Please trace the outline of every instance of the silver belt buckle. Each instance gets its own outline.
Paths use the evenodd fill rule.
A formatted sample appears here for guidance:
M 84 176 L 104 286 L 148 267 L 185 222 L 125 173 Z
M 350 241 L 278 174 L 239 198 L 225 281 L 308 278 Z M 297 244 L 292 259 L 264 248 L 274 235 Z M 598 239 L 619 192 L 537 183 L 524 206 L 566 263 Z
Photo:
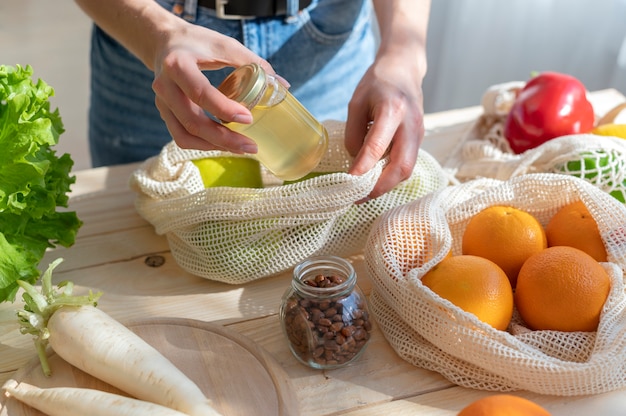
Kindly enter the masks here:
M 228 4 L 229 0 L 215 0 L 216 16 L 221 19 L 229 20 L 233 20 L 252 19 L 256 16 L 248 16 L 236 15 L 226 14 L 225 10 L 225 6 Z

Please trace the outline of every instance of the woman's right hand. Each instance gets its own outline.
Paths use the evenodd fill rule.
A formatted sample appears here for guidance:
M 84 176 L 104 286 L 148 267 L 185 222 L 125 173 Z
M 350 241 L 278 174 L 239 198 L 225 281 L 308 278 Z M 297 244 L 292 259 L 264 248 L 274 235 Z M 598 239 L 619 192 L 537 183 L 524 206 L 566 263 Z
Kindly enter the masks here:
M 205 111 L 226 122 L 250 123 L 253 119 L 248 109 L 224 96 L 204 77 L 203 70 L 214 70 L 226 67 L 237 67 L 251 63 L 258 63 L 268 73 L 275 74 L 269 63 L 255 54 L 235 39 L 190 23 L 168 11 L 153 0 L 75 0 L 85 13 L 91 17 L 95 23 L 124 46 L 155 73 L 153 89 L 156 95 L 155 103 L 173 138 L 180 147 L 204 150 L 226 150 L 235 153 L 255 153 L 257 148 L 255 143 L 247 137 L 231 131 L 209 117 Z

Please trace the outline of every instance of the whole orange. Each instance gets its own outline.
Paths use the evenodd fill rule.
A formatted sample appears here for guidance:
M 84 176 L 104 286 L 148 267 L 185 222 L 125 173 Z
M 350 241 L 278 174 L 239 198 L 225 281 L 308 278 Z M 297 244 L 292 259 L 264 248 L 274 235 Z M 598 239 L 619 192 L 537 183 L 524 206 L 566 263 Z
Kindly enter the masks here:
M 507 275 L 513 288 L 516 288 L 517 275 L 522 265 L 527 258 L 547 247 L 546 235 L 542 225 L 534 216 L 527 212 L 510 206 L 502 206 L 498 205 L 486 208 L 471 218 L 464 232 L 462 239 L 462 253 L 486 258 L 492 261 L 502 268 Z
M 579 249 L 592 256 L 596 261 L 607 262 L 607 253 L 596 222 L 582 201 L 577 201 L 562 207 L 551 219 L 545 228 L 548 246 L 571 246 Z
M 507 394 L 495 394 L 474 401 L 460 411 L 457 416 L 551 416 L 547 410 L 535 403 L 527 399 Z
M 505 330 L 510 322 L 513 311 L 513 292 L 509 280 L 501 268 L 491 261 L 477 256 L 462 255 L 447 257 L 428 271 L 421 279 L 422 283 L 441 297 L 448 300 L 466 312 L 474 314 L 477 318 L 499 330 Z
M 522 318 L 531 329 L 538 330 L 577 331 L 596 331 L 599 323 L 600 315 L 610 290 L 610 277 L 604 268 L 593 258 L 581 250 L 567 246 L 554 246 L 530 257 L 521 268 L 515 293 L 515 303 Z

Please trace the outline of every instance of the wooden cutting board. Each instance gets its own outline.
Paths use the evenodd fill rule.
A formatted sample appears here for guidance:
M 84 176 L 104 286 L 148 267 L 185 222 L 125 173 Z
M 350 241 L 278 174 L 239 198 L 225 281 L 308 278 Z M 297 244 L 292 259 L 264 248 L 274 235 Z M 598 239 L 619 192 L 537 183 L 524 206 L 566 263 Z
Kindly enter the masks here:
M 154 318 L 126 324 L 130 329 L 156 348 L 200 387 L 224 416 L 239 415 L 295 415 L 299 414 L 296 396 L 282 367 L 267 353 L 247 338 L 238 333 L 218 325 L 195 320 L 175 318 Z M 49 355 L 53 375 L 47 379 L 43 374 L 37 357 L 16 373 L 14 378 L 40 387 L 55 387 L 59 386 L 92 388 L 121 394 L 125 393 L 73 367 L 51 351 Z M 0 398 L 0 416 L 40 416 L 42 413 L 2 394 Z

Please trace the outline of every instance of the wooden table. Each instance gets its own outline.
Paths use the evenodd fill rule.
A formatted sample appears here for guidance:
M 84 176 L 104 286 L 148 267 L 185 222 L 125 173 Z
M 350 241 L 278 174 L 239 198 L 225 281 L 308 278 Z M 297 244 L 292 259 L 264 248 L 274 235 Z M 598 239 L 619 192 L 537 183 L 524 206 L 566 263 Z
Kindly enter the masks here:
M 77 181 L 72 190 L 70 206 L 84 222 L 74 246 L 48 252 L 41 264 L 43 268 L 57 256 L 66 259 L 56 271 L 56 278 L 72 280 L 79 290 L 92 289 L 105 292 L 98 306 L 117 319 L 123 321 L 155 316 L 189 318 L 217 323 L 248 337 L 277 360 L 290 378 L 302 415 L 381 415 L 454 415 L 469 402 L 492 393 L 456 387 L 438 374 L 412 366 L 397 356 L 375 326 L 371 344 L 357 362 L 344 368 L 330 371 L 312 370 L 298 363 L 292 356 L 281 331 L 277 314 L 281 298 L 290 281 L 289 273 L 239 286 L 232 286 L 203 279 L 184 272 L 172 258 L 165 237 L 156 235 L 152 226 L 138 215 L 133 205 L 135 195 L 128 187 L 128 177 L 137 166 L 132 164 L 77 172 Z M 425 120 L 427 132 L 423 148 L 443 163 L 482 110 L 480 106 L 428 115 Z M 555 415 L 626 415 L 626 391 L 616 391 L 608 394 L 588 397 L 554 397 L 525 392 L 514 393 L 538 402 Z M 35 355 L 30 338 L 19 333 L 13 310 L 23 305 L 17 300 L 16 304 L 0 304 L 0 385 Z M 605 90 L 593 94 L 594 103 L 599 112 L 604 112 L 625 99 L 616 90 Z M 365 293 L 369 293 L 371 286 L 360 256 L 351 257 L 359 277 L 359 284 Z M 149 267 L 145 260 L 152 255 L 162 256 L 166 262 L 160 267 Z

